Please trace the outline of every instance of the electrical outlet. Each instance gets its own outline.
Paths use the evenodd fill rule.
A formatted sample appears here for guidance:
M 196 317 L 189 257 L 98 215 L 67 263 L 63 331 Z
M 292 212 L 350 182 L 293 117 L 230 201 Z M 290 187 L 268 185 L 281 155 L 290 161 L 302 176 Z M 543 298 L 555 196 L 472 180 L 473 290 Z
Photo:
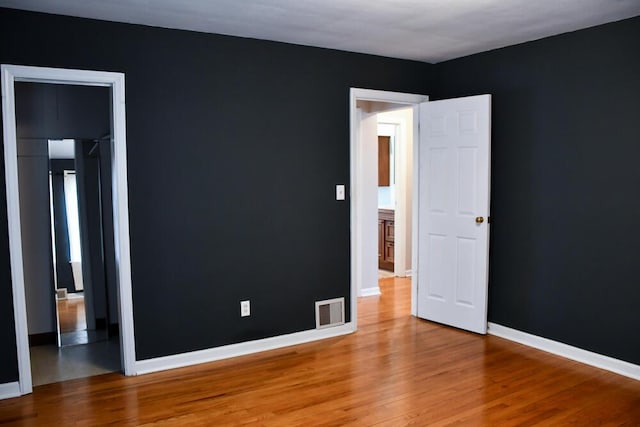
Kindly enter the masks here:
M 240 301 L 241 311 L 241 317 L 245 317 L 250 316 L 250 300 Z

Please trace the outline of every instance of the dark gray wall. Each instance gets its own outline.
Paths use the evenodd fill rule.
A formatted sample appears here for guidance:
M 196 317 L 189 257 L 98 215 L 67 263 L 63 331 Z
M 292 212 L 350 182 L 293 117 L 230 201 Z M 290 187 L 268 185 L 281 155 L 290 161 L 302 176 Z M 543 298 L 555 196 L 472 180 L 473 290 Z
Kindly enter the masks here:
M 17 154 L 21 224 L 21 235 L 23 254 L 23 265 L 28 331 L 29 335 L 50 333 L 56 330 L 56 319 L 54 299 L 54 288 L 49 189 L 49 172 L 48 143 L 47 139 L 23 138 L 18 132 L 17 147 Z
M 640 285 L 640 246 L 637 239 L 640 214 L 640 167 L 640 17 L 624 21 L 438 64 L 437 98 L 489 93 L 493 94 L 492 153 L 492 224 L 489 299 L 489 320 L 507 326 L 634 363 L 640 363 Z
M 16 130 L 19 137 L 26 138 L 61 139 L 67 138 L 86 139 L 95 139 L 110 133 L 111 123 L 110 105 L 111 107 L 110 89 L 105 87 L 98 87 L 50 84 L 25 82 L 17 82 L 15 86 L 16 108 Z
M 315 328 L 314 301 L 345 295 L 349 308 L 349 203 L 334 201 L 335 184 L 349 182 L 349 86 L 417 93 L 431 92 L 432 65 L 270 42 L 47 15 L 0 9 L 0 63 L 6 63 L 125 72 L 126 76 L 128 165 L 133 293 L 137 359 L 145 359 Z M 0 382 L 18 378 L 10 360 L 0 366 Z M 239 301 L 251 299 L 252 317 L 239 317 Z M 0 340 L 15 346 L 12 328 Z M 10 298 L 0 300 L 2 314 L 11 309 Z M 9 263 L 0 263 L 0 274 L 8 275 Z M 4 191 L 0 193 L 0 210 L 5 209 Z M 1 292 L 11 287 L 7 280 Z M 0 245 L 6 251 L 6 239 Z

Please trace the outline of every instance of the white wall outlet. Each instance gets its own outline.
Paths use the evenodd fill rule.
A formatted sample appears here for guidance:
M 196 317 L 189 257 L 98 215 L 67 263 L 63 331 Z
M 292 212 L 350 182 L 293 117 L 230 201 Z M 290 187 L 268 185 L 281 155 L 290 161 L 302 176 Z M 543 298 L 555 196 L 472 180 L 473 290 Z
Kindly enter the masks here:
M 241 311 L 241 317 L 245 317 L 250 316 L 250 300 L 240 301 Z
M 336 200 L 345 200 L 345 185 L 341 184 L 337 185 L 336 186 Z

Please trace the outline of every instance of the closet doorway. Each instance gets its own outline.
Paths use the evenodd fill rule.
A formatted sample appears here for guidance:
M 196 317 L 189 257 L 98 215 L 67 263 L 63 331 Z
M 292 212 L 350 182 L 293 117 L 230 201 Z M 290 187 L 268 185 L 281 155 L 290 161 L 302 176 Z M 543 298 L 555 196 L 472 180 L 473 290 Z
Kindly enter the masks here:
M 49 255 L 53 245 L 50 236 L 45 249 L 33 247 L 23 225 L 22 209 L 27 210 L 22 201 L 28 199 L 20 190 L 23 184 L 20 178 L 33 176 L 24 172 L 28 169 L 18 167 L 20 157 L 41 157 L 42 144 L 30 141 L 20 147 L 17 135 L 24 135 L 22 126 L 29 127 L 32 123 L 21 124 L 16 121 L 16 85 L 22 82 L 28 82 L 60 87 L 64 85 L 75 87 L 101 87 L 108 90 L 109 105 L 107 109 L 111 126 L 111 143 L 108 151 L 110 164 L 114 174 L 107 186 L 112 191 L 112 200 L 109 208 L 113 218 L 114 266 L 117 320 L 120 326 L 119 344 L 120 348 L 120 366 L 126 375 L 135 375 L 135 361 L 128 230 L 128 214 L 125 124 L 124 75 L 119 73 L 6 65 L 2 65 L 2 105 L 5 166 L 13 299 L 18 359 L 20 395 L 32 392 L 31 359 L 29 341 L 31 324 L 50 321 L 55 308 L 50 302 L 53 298 L 29 299 L 37 305 L 37 316 L 28 316 L 26 279 L 32 270 L 27 273 L 28 259 L 39 250 Z M 57 106 L 51 112 L 51 104 L 45 103 L 44 111 L 45 121 L 54 119 L 57 123 L 49 122 L 48 126 L 60 126 L 69 116 Z M 45 209 L 46 221 L 39 224 L 50 233 L 49 209 Z M 39 273 L 50 278 L 53 270 L 46 268 Z M 41 103 L 36 103 L 36 110 L 43 108 Z M 36 162 L 31 162 L 34 170 Z

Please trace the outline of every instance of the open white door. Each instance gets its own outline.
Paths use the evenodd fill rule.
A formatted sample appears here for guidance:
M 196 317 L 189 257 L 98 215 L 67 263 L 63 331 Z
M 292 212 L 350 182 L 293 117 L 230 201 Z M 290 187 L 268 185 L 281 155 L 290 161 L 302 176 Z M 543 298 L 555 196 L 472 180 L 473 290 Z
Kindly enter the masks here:
M 422 318 L 483 334 L 487 328 L 487 300 L 489 233 L 490 145 L 490 117 L 491 95 L 477 96 L 430 102 L 420 103 L 420 136 L 418 150 L 418 235 L 416 264 L 417 276 L 417 315 Z

